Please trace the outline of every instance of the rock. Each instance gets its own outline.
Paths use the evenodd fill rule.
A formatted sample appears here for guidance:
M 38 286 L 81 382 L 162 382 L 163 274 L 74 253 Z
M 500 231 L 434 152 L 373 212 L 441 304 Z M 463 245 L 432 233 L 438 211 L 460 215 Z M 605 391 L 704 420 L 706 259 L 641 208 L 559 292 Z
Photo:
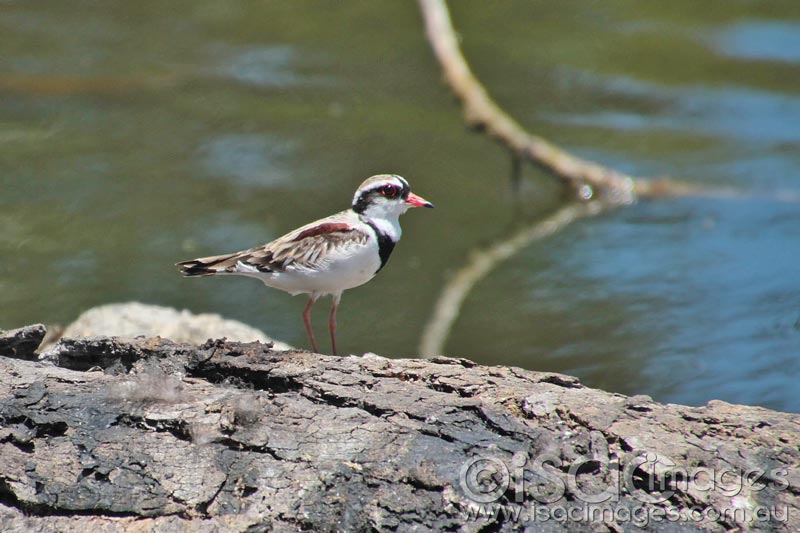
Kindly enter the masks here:
M 366 531 L 516 530 L 555 531 L 798 531 L 800 522 L 800 416 L 715 401 L 702 408 L 659 404 L 646 397 L 628 397 L 587 388 L 569 376 L 479 365 L 463 359 L 393 360 L 371 354 L 367 357 L 333 357 L 301 351 L 276 351 L 263 344 L 210 341 L 199 347 L 157 339 L 65 339 L 55 348 L 60 366 L 0 357 L 0 517 L 4 531 Z
M 93 308 L 83 313 L 63 331 L 63 338 L 82 338 L 102 335 L 130 338 L 140 336 L 168 338 L 176 342 L 183 342 L 193 344 L 201 344 L 209 339 L 224 338 L 234 341 L 249 342 L 253 341 L 274 342 L 274 347 L 280 350 L 293 349 L 288 344 L 272 339 L 261 331 L 235 320 L 226 319 L 217 314 L 194 314 L 186 310 L 179 311 L 172 308 L 133 302 L 103 305 Z
M 37 358 L 35 352 L 45 338 L 47 332 L 45 326 L 41 324 L 36 324 L 13 330 L 5 331 L 0 330 L 0 356 L 11 357 L 28 360 L 33 360 Z

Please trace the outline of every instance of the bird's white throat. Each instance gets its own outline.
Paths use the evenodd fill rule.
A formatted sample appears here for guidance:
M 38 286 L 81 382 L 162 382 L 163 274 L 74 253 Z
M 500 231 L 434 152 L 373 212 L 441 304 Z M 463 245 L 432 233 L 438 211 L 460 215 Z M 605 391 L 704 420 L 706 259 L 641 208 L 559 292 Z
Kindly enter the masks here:
M 365 219 L 394 242 L 398 242 L 401 237 L 402 233 L 401 227 L 399 221 L 399 216 L 409 208 L 404 205 L 402 210 L 397 209 L 398 206 L 390 206 L 394 208 L 392 209 L 382 205 L 371 205 L 361 216 Z

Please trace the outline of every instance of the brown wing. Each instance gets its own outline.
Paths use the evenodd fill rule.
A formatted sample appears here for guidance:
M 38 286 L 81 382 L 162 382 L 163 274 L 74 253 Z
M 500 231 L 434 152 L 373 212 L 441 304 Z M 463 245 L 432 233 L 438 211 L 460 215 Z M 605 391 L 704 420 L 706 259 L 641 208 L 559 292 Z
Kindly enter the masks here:
M 265 245 L 232 254 L 200 258 L 179 263 L 182 273 L 187 276 L 198 276 L 242 272 L 250 267 L 262 272 L 281 272 L 291 265 L 295 265 L 311 269 L 317 268 L 325 255 L 342 247 L 365 244 L 369 236 L 346 222 L 318 222 L 307 225 Z
M 368 238 L 367 234 L 345 222 L 327 222 L 301 228 L 295 232 L 257 249 L 250 251 L 251 256 L 243 263 L 254 266 L 260 270 L 266 267 L 271 270 L 284 270 L 291 265 L 314 269 L 320 265 L 324 257 L 332 252 L 345 247 L 365 244 Z

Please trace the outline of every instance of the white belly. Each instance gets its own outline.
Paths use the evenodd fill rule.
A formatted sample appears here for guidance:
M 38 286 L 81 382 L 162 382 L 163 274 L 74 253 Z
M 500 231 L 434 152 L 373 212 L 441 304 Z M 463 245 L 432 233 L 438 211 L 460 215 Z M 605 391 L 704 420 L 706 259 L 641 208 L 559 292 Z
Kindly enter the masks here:
M 296 264 L 290 265 L 283 272 L 239 272 L 242 274 L 258 278 L 268 286 L 288 292 L 293 295 L 305 293 L 314 293 L 318 295 L 335 294 L 362 285 L 374 277 L 380 266 L 380 260 L 376 245 L 369 243 L 373 245 L 360 246 L 355 249 L 351 248 L 339 252 L 331 251 L 315 269 L 297 266 Z

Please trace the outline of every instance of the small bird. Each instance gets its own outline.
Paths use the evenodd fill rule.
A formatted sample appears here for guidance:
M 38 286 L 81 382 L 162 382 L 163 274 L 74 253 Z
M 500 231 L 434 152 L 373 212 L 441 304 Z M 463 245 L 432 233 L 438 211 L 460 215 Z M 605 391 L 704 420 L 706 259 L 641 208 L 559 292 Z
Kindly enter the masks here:
M 399 217 L 412 207 L 434 208 L 433 204 L 411 192 L 408 182 L 399 175 L 382 174 L 369 177 L 356 189 L 351 208 L 303 226 L 267 244 L 231 254 L 200 258 L 177 263 L 185 276 L 237 275 L 255 277 L 268 286 L 294 294 L 310 294 L 302 315 L 313 352 L 319 352 L 310 321 L 312 306 L 322 296 L 331 294 L 333 301 L 329 322 L 333 355 L 337 355 L 336 330 L 336 315 L 343 291 L 363 284 L 370 280 L 384 267 L 401 235 Z

